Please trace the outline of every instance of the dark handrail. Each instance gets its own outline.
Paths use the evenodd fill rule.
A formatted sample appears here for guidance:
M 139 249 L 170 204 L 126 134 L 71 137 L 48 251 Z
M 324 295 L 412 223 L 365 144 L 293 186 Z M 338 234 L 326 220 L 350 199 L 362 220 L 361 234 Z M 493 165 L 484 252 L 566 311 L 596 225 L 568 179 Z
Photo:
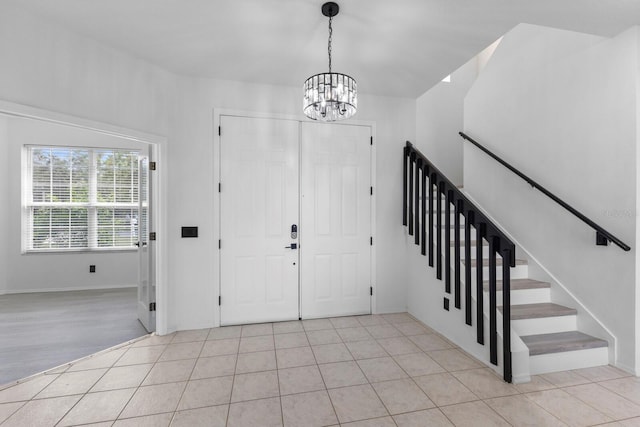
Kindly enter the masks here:
M 524 180 L 534 188 L 537 189 L 584 222 L 596 231 L 596 245 L 606 246 L 611 241 L 625 251 L 629 251 L 631 248 L 623 242 L 601 227 L 571 206 L 559 198 L 532 179 L 493 153 L 463 132 L 458 133 L 464 139 L 470 142 L 488 155 Z
M 448 311 L 452 288 L 451 268 L 454 270 L 453 281 L 454 305 L 456 309 L 462 309 L 461 269 L 464 264 L 464 287 L 465 323 L 472 327 L 472 268 L 476 267 L 476 323 L 477 343 L 485 345 L 483 257 L 483 241 L 488 241 L 489 271 L 489 324 L 488 328 L 490 363 L 498 365 L 497 319 L 498 315 L 497 298 L 497 254 L 502 258 L 502 291 L 503 369 L 505 382 L 512 382 L 510 331 L 510 268 L 515 266 L 515 246 L 489 218 L 480 210 L 443 174 L 423 154 L 407 141 L 403 151 L 403 225 L 408 226 L 408 234 L 414 237 L 415 244 L 420 246 L 421 254 L 426 256 L 428 251 L 428 265 L 436 268 L 436 278 L 442 281 L 444 269 L 444 309 Z M 477 258 L 473 260 L 471 256 L 471 226 L 475 229 Z M 464 229 L 465 241 L 461 240 L 461 214 L 465 219 Z M 454 216 L 454 231 L 453 242 L 450 230 L 452 212 Z M 461 259 L 460 247 L 464 244 L 464 259 Z M 451 258 L 451 244 L 454 248 L 453 264 Z

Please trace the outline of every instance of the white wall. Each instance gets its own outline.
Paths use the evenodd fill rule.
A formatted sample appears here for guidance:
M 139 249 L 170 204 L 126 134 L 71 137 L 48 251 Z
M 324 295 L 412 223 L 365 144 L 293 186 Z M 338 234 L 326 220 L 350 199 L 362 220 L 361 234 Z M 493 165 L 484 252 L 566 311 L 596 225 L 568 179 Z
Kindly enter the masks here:
M 465 103 L 465 131 L 490 149 L 631 246 L 631 253 L 614 246 L 595 246 L 595 232 L 576 218 L 469 144 L 464 147 L 464 188 L 502 225 L 609 328 L 618 339 L 617 365 L 628 370 L 636 368 L 635 292 L 637 143 L 638 99 L 638 28 L 633 28 L 612 39 L 604 40 L 593 36 L 521 24 L 504 37 L 493 57 L 467 96 Z
M 169 281 L 178 285 L 173 288 L 171 297 L 176 303 L 176 317 L 174 321 L 178 329 L 209 326 L 220 321 L 217 306 L 218 289 L 216 280 L 218 268 L 216 225 L 218 220 L 217 181 L 212 163 L 220 161 L 214 155 L 214 130 L 212 124 L 213 108 L 300 116 L 300 91 L 298 87 L 283 87 L 217 80 L 180 78 L 177 87 L 177 96 L 172 116 L 169 150 L 171 162 L 170 192 L 172 199 L 169 213 L 171 226 L 170 257 L 172 264 Z M 376 137 L 377 163 L 376 204 L 377 226 L 376 248 L 377 252 L 376 312 L 402 311 L 406 309 L 406 278 L 404 253 L 405 249 L 401 218 L 401 148 L 406 140 L 415 138 L 415 100 L 361 95 L 359 101 L 360 108 L 356 120 L 375 121 L 377 132 Z M 197 239 L 180 239 L 179 232 L 180 225 L 199 225 L 201 236 Z
M 4 116 L 0 115 L 0 242 L 5 242 L 7 241 L 8 211 L 8 184 L 9 180 L 8 163 L 7 136 L 7 120 Z M 6 255 L 7 253 L 7 244 L 0 243 L 0 294 L 5 293 L 8 267 Z
M 85 118 L 160 135 L 166 134 L 168 109 L 172 86 L 171 74 L 148 63 L 84 37 L 79 36 L 56 25 L 3 2 L 0 5 L 0 56 L 2 63 L 0 70 L 0 99 Z
M 300 114 L 300 87 L 287 88 L 236 82 L 179 78 L 153 65 L 79 35 L 9 5 L 0 4 L 0 99 L 168 137 L 167 145 L 162 147 L 165 162 L 158 166 L 168 173 L 167 187 L 168 259 L 168 330 L 213 326 L 218 319 L 216 299 L 218 290 L 213 287 L 213 277 L 217 274 L 216 237 L 213 233 L 217 215 L 214 204 L 213 157 L 212 108 L 232 108 L 267 113 Z M 415 100 L 361 96 L 357 119 L 375 121 L 377 126 L 378 177 L 377 181 L 378 255 L 376 311 L 405 310 L 406 294 L 401 221 L 401 172 L 400 149 L 406 139 L 415 140 Z M 179 239 L 180 225 L 196 225 L 200 227 L 199 239 Z
M 418 98 L 416 102 L 416 138 L 414 145 L 442 172 L 456 185 L 463 185 L 463 143 L 458 134 L 463 128 L 463 108 L 464 98 L 478 75 L 478 59 L 474 58 L 452 73 L 450 82 L 440 82 Z
M 65 290 L 91 289 L 136 286 L 138 278 L 138 256 L 136 251 L 77 253 L 41 253 L 21 254 L 21 247 L 21 194 L 22 170 L 21 172 L 23 146 L 29 144 L 93 147 L 128 148 L 146 152 L 147 145 L 87 130 L 25 118 L 9 117 L 5 119 L 7 127 L 4 155 L 8 155 L 7 160 L 8 188 L 7 202 L 1 205 L 7 214 L 7 224 L 6 239 L 2 239 L 7 264 L 5 293 Z M 89 265 L 96 265 L 96 273 L 89 273 Z
M 463 141 L 458 134 L 463 128 L 464 98 L 479 74 L 491 57 L 500 40 L 498 40 L 485 49 L 451 74 L 449 82 L 440 82 L 416 99 L 416 139 L 413 143 L 428 159 L 456 185 L 463 185 Z

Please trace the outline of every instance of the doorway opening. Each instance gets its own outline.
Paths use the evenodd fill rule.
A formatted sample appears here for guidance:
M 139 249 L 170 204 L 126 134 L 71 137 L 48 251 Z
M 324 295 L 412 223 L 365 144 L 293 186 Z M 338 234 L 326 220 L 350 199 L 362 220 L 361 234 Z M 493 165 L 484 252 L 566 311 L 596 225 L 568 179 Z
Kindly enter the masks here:
M 0 385 L 41 372 L 153 332 L 156 328 L 156 313 L 163 319 L 163 314 L 152 310 L 159 306 L 155 296 L 163 275 L 159 268 L 160 245 L 149 241 L 150 232 L 160 230 L 160 178 L 149 173 L 149 161 L 158 159 L 163 138 L 11 103 L 0 101 L 0 168 L 4 175 L 0 181 L 0 237 L 4 244 L 0 248 L 0 335 Z

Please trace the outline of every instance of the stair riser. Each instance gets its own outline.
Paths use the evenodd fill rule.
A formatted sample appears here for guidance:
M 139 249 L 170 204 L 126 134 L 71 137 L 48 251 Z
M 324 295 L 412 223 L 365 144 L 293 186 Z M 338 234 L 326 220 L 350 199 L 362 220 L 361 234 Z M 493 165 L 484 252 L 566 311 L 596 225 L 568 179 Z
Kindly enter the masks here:
M 486 260 L 489 259 L 489 246 L 483 246 L 482 252 L 482 259 Z M 473 260 L 477 259 L 477 248 L 475 245 L 471 247 L 471 259 Z M 460 250 L 461 260 L 464 260 L 465 250 L 464 245 L 461 245 Z M 455 246 L 450 246 L 452 260 L 455 255 Z M 501 257 L 497 254 L 496 258 L 498 261 Z
M 550 333 L 571 331 L 577 329 L 577 324 L 576 315 L 566 315 L 568 316 L 545 317 L 546 318 L 526 319 L 512 320 L 511 323 L 513 330 L 520 336 L 544 334 Z
M 528 265 L 518 265 L 510 270 L 511 279 L 523 279 L 528 278 Z M 489 280 L 489 267 L 483 267 L 483 276 L 484 280 Z M 502 266 L 498 266 L 496 274 L 497 280 L 502 280 Z M 474 266 L 472 269 L 472 277 L 475 283 L 476 268 Z M 461 266 L 462 270 L 460 271 L 464 272 L 464 265 Z
M 553 372 L 608 365 L 609 361 L 608 348 L 606 347 L 597 348 L 573 351 L 530 356 L 530 375 L 536 375 Z
M 519 265 L 514 268 L 511 268 L 511 279 L 524 279 L 528 278 L 528 265 Z M 476 270 L 474 266 L 471 270 L 472 276 L 472 285 L 475 289 L 476 277 Z M 486 281 L 489 277 L 489 267 L 483 267 L 483 279 Z M 498 266 L 496 274 L 496 279 L 501 281 L 502 277 L 502 267 Z M 460 275 L 461 273 L 462 282 L 464 282 L 465 268 L 464 264 L 461 264 Z M 453 278 L 454 272 L 452 267 L 451 272 Z M 444 256 L 443 258 L 443 269 L 444 267 Z
M 542 303 L 550 302 L 551 301 L 549 288 L 544 288 L 540 289 L 513 290 L 510 293 L 511 301 L 511 305 Z M 497 293 L 497 300 L 502 302 L 502 290 Z M 488 295 L 488 292 L 485 292 L 485 295 Z

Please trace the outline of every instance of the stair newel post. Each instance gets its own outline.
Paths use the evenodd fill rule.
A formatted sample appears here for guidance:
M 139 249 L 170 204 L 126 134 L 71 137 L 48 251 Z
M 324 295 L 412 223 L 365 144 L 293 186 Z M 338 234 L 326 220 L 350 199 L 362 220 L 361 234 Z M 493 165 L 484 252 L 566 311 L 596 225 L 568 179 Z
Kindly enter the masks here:
M 505 382 L 512 383 L 512 378 L 511 337 L 510 320 L 510 273 L 512 253 L 511 249 L 503 249 L 501 253 L 502 259 L 502 276 L 503 308 L 502 312 L 503 316 L 503 373 Z
M 436 192 L 437 216 L 436 221 L 437 225 L 436 230 L 436 275 L 437 279 L 442 280 L 442 201 L 441 199 L 443 183 L 439 179 L 436 183 Z
M 451 262 L 450 258 L 451 250 L 451 234 L 450 232 L 451 222 L 450 218 L 451 214 L 450 204 L 452 195 L 450 190 L 446 189 L 445 196 L 445 242 L 444 246 L 445 250 L 445 290 L 447 293 L 451 293 Z M 459 299 L 460 300 L 458 293 L 455 296 L 455 304 L 456 308 L 460 309 Z
M 420 222 L 421 226 L 421 255 L 426 256 L 426 217 L 427 183 L 427 176 L 429 172 L 429 167 L 424 163 L 421 178 L 421 218 Z
M 410 155 L 409 170 L 409 195 L 408 199 L 409 205 L 408 209 L 409 211 L 408 232 L 412 237 L 414 233 L 414 208 L 413 204 L 414 200 L 414 165 L 416 157 L 416 153 L 412 151 Z
M 428 263 L 430 267 L 434 267 L 434 236 L 433 232 L 434 226 L 434 213 L 433 198 L 433 194 L 435 179 L 435 173 L 432 171 L 430 171 L 429 180 L 429 185 L 427 193 L 428 198 L 429 210 L 428 238 L 429 239 L 428 252 Z
M 414 193 L 414 204 L 415 208 L 414 223 L 415 236 L 414 243 L 418 246 L 420 243 L 420 227 L 419 223 L 420 217 L 420 202 L 419 198 L 420 194 L 420 174 L 424 172 L 423 167 L 423 159 L 418 157 L 416 164 L 415 180 L 414 185 L 415 190 Z
M 479 266 L 483 263 L 483 239 L 486 229 L 483 224 L 476 224 L 476 261 L 478 266 L 476 269 L 476 300 L 477 304 L 476 311 L 477 333 L 477 343 L 484 345 L 484 287 L 483 268 Z
M 403 225 L 407 227 L 408 219 L 407 199 L 408 195 L 407 192 L 408 188 L 407 184 L 408 176 L 407 163 L 409 160 L 410 147 L 411 145 L 407 140 L 407 144 L 403 150 Z
M 497 357 L 497 304 L 496 275 L 497 271 L 496 264 L 496 254 L 497 250 L 496 245 L 496 237 L 493 236 L 488 237 L 489 245 L 489 301 L 490 323 L 490 360 L 492 364 L 497 365 L 498 362 Z M 478 260 L 478 268 L 482 268 L 482 260 Z
M 475 220 L 473 211 L 467 210 L 465 218 L 465 241 L 464 252 L 465 278 L 465 288 L 470 290 L 471 284 L 471 276 L 472 278 L 471 269 L 472 268 L 471 261 L 471 225 Z M 469 209 L 466 207 L 465 205 L 465 209 Z
M 462 200 L 456 200 L 454 207 L 454 276 L 454 287 L 456 295 L 460 294 L 461 287 L 460 266 L 461 261 L 460 250 L 460 215 L 463 208 L 463 204 Z

